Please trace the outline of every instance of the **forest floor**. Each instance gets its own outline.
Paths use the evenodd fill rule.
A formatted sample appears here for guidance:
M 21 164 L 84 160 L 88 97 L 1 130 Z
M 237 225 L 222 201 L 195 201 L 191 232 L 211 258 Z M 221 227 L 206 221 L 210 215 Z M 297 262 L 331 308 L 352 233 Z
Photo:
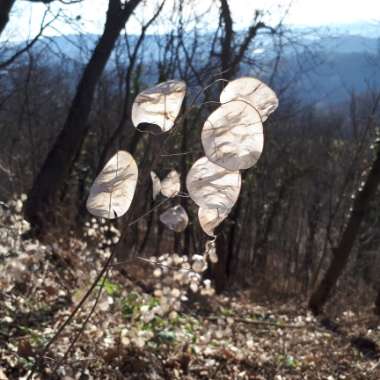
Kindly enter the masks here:
M 183 304 L 182 308 L 169 316 L 158 317 L 144 322 L 139 316 L 140 302 L 156 302 L 149 292 L 151 282 L 159 280 L 138 271 L 145 266 L 142 262 L 130 262 L 128 267 L 134 278 L 125 278 L 114 267 L 104 285 L 104 292 L 83 331 L 71 350 L 67 353 L 70 344 L 90 312 L 95 298 L 95 294 L 46 352 L 41 352 L 60 325 L 70 314 L 89 286 L 105 259 L 105 255 L 95 255 L 80 241 L 71 238 L 70 249 L 61 249 L 62 242 L 45 247 L 36 242 L 23 242 L 9 250 L 0 247 L 0 365 L 0 379 L 25 379 L 37 361 L 34 379 L 154 379 L 243 379 L 325 379 L 330 380 L 347 379 L 380 380 L 380 321 L 364 310 L 361 314 L 347 310 L 333 321 L 314 318 L 307 310 L 304 303 L 293 299 L 284 303 L 259 302 L 252 293 L 244 292 L 220 296 L 194 297 Z

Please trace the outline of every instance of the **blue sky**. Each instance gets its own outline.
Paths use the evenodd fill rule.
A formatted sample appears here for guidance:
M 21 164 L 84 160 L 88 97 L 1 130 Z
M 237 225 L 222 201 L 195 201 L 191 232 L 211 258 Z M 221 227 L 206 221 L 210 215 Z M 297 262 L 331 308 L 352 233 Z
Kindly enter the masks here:
M 235 20 L 237 29 L 242 29 L 250 23 L 256 7 L 270 11 L 271 15 L 266 16 L 267 20 L 275 23 L 289 10 L 285 19 L 287 24 L 312 26 L 351 23 L 365 21 L 378 22 L 380 27 L 380 0 L 258 0 L 230 0 L 230 4 Z M 89 33 L 100 33 L 103 26 L 108 0 L 83 0 L 82 3 L 66 6 L 57 1 L 50 6 L 49 19 L 59 12 L 61 20 L 56 20 L 45 34 L 50 35 L 56 35 L 82 32 Z M 43 16 L 47 8 L 45 5 L 21 1 L 17 1 L 11 16 L 11 21 L 7 28 L 5 38 L 12 40 L 23 40 L 37 33 Z M 141 19 L 148 17 L 154 9 L 157 0 L 147 0 L 144 5 L 139 7 L 135 17 L 128 24 L 129 32 L 139 33 Z M 210 27 L 218 20 L 216 7 L 213 12 L 207 12 L 207 18 L 203 17 L 204 23 Z M 197 12 L 205 11 L 212 0 L 186 0 L 196 4 Z M 166 12 L 170 13 L 171 3 L 176 0 L 167 0 Z M 187 9 L 189 17 L 193 14 L 194 6 L 189 5 Z M 164 31 L 166 25 L 157 25 L 157 30 Z M 80 21 L 74 20 L 79 14 L 81 17 Z M 70 23 L 65 22 L 69 19 Z

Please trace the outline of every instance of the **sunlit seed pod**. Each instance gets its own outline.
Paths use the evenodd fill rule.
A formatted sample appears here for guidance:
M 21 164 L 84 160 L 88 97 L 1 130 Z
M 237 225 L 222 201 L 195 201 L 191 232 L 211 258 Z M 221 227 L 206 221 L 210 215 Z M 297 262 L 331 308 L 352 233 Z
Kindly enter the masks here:
M 142 318 L 145 323 L 149 323 L 151 321 L 155 318 L 155 313 L 151 311 L 143 315 L 143 318 Z
M 223 104 L 208 117 L 203 127 L 201 135 L 202 144 L 207 158 L 212 162 L 222 167 L 232 171 L 237 170 L 247 169 L 255 165 L 262 153 L 264 144 L 264 140 L 263 129 L 260 115 L 249 103 L 235 100 L 228 103 Z
M 180 297 L 181 293 L 179 289 L 175 288 L 173 288 L 171 293 L 174 298 L 176 298 Z
M 214 247 L 212 247 L 212 249 L 211 247 L 207 253 L 208 259 L 209 257 L 210 262 L 215 263 L 219 262 L 218 261 L 218 257 L 216 252 L 216 248 Z
M 178 317 L 178 313 L 175 311 L 171 311 L 169 314 L 169 320 L 174 320 Z
M 190 285 L 190 290 L 191 288 L 192 292 L 196 293 L 197 292 L 199 287 L 197 283 L 192 282 Z
M 180 174 L 175 170 L 171 170 L 168 174 L 161 182 L 161 192 L 165 197 L 170 198 L 174 197 L 179 193 L 181 184 L 180 181 Z
M 107 163 L 103 169 L 96 178 L 90 190 L 86 205 L 88 211 L 92 214 L 96 216 L 108 219 L 113 219 L 124 215 L 128 210 L 132 202 L 136 187 L 138 176 L 138 167 L 132 155 L 125 151 L 118 151 Z
M 164 224 L 170 229 L 176 232 L 181 232 L 185 230 L 188 224 L 189 220 L 188 215 L 185 209 L 181 205 L 177 205 L 165 211 L 165 212 L 160 215 L 160 221 Z M 171 264 L 171 259 L 169 264 Z
M 191 258 L 193 259 L 192 268 L 195 272 L 200 273 L 204 272 L 207 268 L 207 261 L 206 261 L 204 256 L 199 255 L 195 255 Z M 195 279 L 195 277 L 192 277 L 192 279 Z
M 174 271 L 173 274 L 173 281 L 177 281 L 177 282 L 181 281 L 184 275 L 183 274 L 183 273 L 176 271 Z
M 193 272 L 189 272 L 190 281 L 192 282 L 196 282 L 199 283 L 199 280 L 200 282 L 202 276 L 201 275 L 201 274 Z M 203 256 L 199 255 L 194 255 L 193 258 L 193 260 L 195 256 L 199 256 L 203 258 Z
M 167 286 L 166 285 L 163 289 L 163 294 L 165 295 L 169 295 L 171 292 L 171 288 Z
M 179 256 L 178 254 L 174 254 L 173 257 L 173 261 L 175 265 L 178 265 L 183 263 L 184 261 L 183 257 Z
M 229 214 L 230 210 L 220 210 L 215 208 L 213 209 L 204 208 L 200 207 L 198 211 L 198 217 L 200 225 L 202 229 L 206 234 L 210 236 L 214 236 L 214 229 L 218 226 L 226 219 Z
M 157 196 L 161 191 L 161 182 L 159 178 L 156 174 L 155 172 L 151 171 L 150 176 L 151 176 L 152 184 L 152 190 L 153 188 L 152 194 L 153 200 L 155 200 Z
M 136 346 L 137 347 L 141 349 L 145 346 L 146 341 L 141 337 L 136 337 L 133 341 L 133 342 Z
M 141 313 L 145 313 L 149 311 L 150 308 L 149 305 L 141 305 L 140 307 L 140 311 Z
M 127 329 L 123 329 L 121 332 L 121 336 L 120 339 L 121 343 L 123 346 L 127 346 L 130 345 L 131 342 L 127 334 L 128 334 L 128 330 Z
M 162 272 L 161 268 L 156 268 L 153 272 L 154 277 L 161 277 L 162 273 Z
M 146 123 L 158 125 L 164 133 L 172 128 L 181 108 L 182 103 L 186 93 L 186 84 L 182 81 L 170 80 L 145 90 L 138 95 L 135 100 L 132 107 L 132 121 L 135 127 L 137 127 L 142 123 Z
M 209 209 L 217 209 L 222 212 L 226 212 L 232 208 L 238 199 L 241 187 L 241 176 L 239 171 L 230 171 L 215 164 L 209 161 L 207 157 L 202 157 L 195 162 L 188 173 L 186 180 L 186 185 L 190 196 L 195 203 L 202 208 Z
M 170 256 L 168 255 L 170 254 L 166 253 L 164 254 L 160 256 L 159 256 L 158 260 L 161 261 L 165 260 Z
M 275 92 L 268 86 L 256 78 L 250 77 L 241 77 L 228 83 L 221 93 L 220 98 L 220 103 L 225 103 L 239 99 L 246 101 L 252 105 L 259 113 L 263 122 L 267 119 L 269 115 L 277 109 L 279 102 Z

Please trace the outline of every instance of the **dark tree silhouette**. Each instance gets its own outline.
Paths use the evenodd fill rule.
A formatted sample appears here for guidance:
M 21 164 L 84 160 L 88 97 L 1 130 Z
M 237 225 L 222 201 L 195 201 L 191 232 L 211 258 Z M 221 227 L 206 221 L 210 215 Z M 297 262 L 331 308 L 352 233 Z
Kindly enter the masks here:
M 0 0 L 0 36 L 1 34 L 5 28 L 9 20 L 9 14 L 13 5 L 14 5 L 15 1 L 16 0 Z
M 31 190 L 28 195 L 28 200 L 25 206 L 25 216 L 31 223 L 36 234 L 41 235 L 49 224 L 54 220 L 54 211 L 52 207 L 59 197 L 61 191 L 70 174 L 73 165 L 89 129 L 88 120 L 97 83 L 111 54 L 118 37 L 125 24 L 141 0 L 131 0 L 123 4 L 120 0 L 109 0 L 106 21 L 104 31 L 100 38 L 79 82 L 77 89 L 62 130 L 44 162 L 41 169 L 34 182 Z
M 380 316 L 380 288 L 379 288 L 376 300 L 375 301 L 375 313 Z
M 0 0 L 0 36 L 1 34 L 5 28 L 9 20 L 9 14 L 15 2 L 15 0 Z M 43 3 L 48 4 L 57 0 L 27 0 L 30 2 Z M 69 0 L 65 1 L 61 1 L 65 4 L 71 4 L 80 2 L 83 0 Z
M 362 189 L 359 189 L 353 205 L 352 212 L 349 219 L 338 246 L 333 249 L 333 255 L 332 260 L 324 277 L 312 295 L 309 302 L 309 306 L 314 314 L 320 314 L 332 290 L 335 286 L 339 278 L 343 272 L 346 266 L 352 249 L 359 232 L 363 220 L 368 210 L 369 204 L 375 194 L 380 182 L 380 148 L 377 146 L 377 155 Z

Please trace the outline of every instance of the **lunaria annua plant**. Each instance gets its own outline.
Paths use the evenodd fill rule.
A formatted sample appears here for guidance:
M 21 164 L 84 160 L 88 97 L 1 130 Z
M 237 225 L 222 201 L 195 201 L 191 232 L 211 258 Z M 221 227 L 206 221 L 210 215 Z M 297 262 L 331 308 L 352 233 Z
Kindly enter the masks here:
M 264 143 L 263 123 L 278 106 L 278 99 L 274 91 L 258 79 L 249 77 L 242 77 L 228 83 L 221 93 L 220 98 L 221 105 L 207 119 L 202 130 L 201 138 L 206 157 L 200 159 L 194 163 L 188 174 L 186 182 L 190 196 L 199 207 L 198 216 L 200 224 L 206 234 L 213 237 L 215 228 L 225 219 L 236 202 L 240 192 L 241 182 L 239 170 L 250 168 L 256 164 L 262 152 Z
M 191 199 L 199 206 L 198 218 L 203 231 L 214 239 L 207 242 L 204 255 L 193 255 L 191 267 L 189 263 L 182 270 L 194 271 L 194 279 L 207 269 L 207 261 L 217 262 L 214 231 L 221 222 L 226 219 L 238 199 L 241 188 L 241 170 L 250 168 L 256 164 L 262 152 L 264 143 L 263 123 L 278 106 L 277 96 L 267 85 L 255 78 L 244 77 L 229 82 L 220 94 L 220 106 L 208 118 L 204 124 L 201 135 L 201 139 L 205 154 L 195 162 L 187 174 L 186 185 Z M 128 211 L 134 195 L 138 173 L 137 166 L 132 156 L 127 152 L 119 151 L 106 165 L 93 184 L 86 207 L 93 215 L 111 219 L 123 215 Z M 173 126 L 179 114 L 186 92 L 186 85 L 183 81 L 170 80 L 143 91 L 136 97 L 132 109 L 132 122 L 137 129 L 140 124 L 152 124 L 158 126 L 163 133 L 168 132 Z M 153 200 L 160 194 L 169 199 L 178 196 L 180 192 L 180 174 L 174 169 L 162 180 L 152 171 Z M 185 230 L 189 221 L 188 214 L 182 206 L 176 204 L 160 215 L 160 220 L 171 230 L 181 232 Z M 189 280 L 193 291 L 200 286 Z M 160 268 L 155 272 L 163 273 Z

